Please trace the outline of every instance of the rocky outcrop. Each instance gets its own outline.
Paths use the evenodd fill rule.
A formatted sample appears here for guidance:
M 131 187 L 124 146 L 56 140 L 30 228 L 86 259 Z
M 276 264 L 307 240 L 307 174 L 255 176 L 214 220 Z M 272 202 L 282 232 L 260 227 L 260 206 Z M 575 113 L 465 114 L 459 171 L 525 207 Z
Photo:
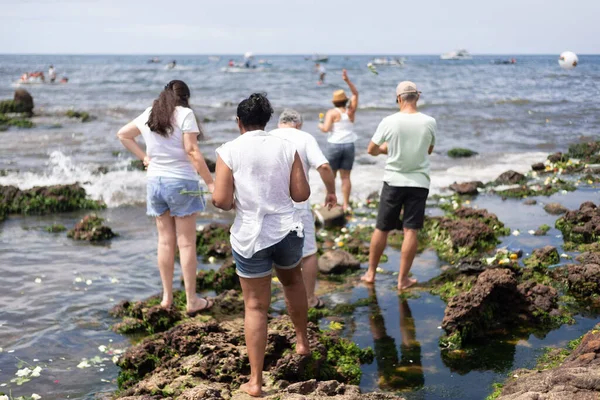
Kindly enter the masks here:
M 544 171 L 546 167 L 544 163 L 540 162 L 541 163 L 536 163 L 531 166 L 532 170 L 535 171 L 539 172 L 540 171 Z
M 569 290 L 574 294 L 580 296 L 591 296 L 596 294 L 600 294 L 600 264 L 595 262 L 576 265 L 568 265 L 566 268 L 566 278 Z
M 228 258 L 218 270 L 202 270 L 198 271 L 196 279 L 196 286 L 198 291 L 209 289 L 213 290 L 218 293 L 232 289 L 240 289 L 240 283 L 239 278 L 236 272 L 236 267 L 233 258 Z
M 588 244 L 598 242 L 600 238 L 600 210 L 593 202 L 583 202 L 578 210 L 573 210 L 569 211 L 561 218 L 556 221 L 556 227 L 562 232 L 565 243 L 569 242 L 572 244 Z
M 319 271 L 325 274 L 341 274 L 360 269 L 360 262 L 351 254 L 343 250 L 331 250 L 333 251 L 328 251 L 319 257 L 318 263 Z
M 542 248 L 535 249 L 530 257 L 524 259 L 524 264 L 529 267 L 536 269 L 541 270 L 550 266 L 556 264 L 560 261 L 560 257 L 556 248 L 549 245 Z
M 88 209 L 93 210 L 105 208 L 104 203 L 88 199 L 85 189 L 77 184 L 70 185 L 59 185 L 40 187 L 36 187 L 25 190 L 21 190 L 14 186 L 4 186 L 0 185 L 0 210 L 4 208 L 7 214 L 45 214 L 74 211 L 84 209 Z
M 503 173 L 495 180 L 495 184 L 500 185 L 520 184 L 526 181 L 526 177 L 522 174 L 512 170 L 510 170 Z
M 75 240 L 81 240 L 93 242 L 109 240 L 116 236 L 117 236 L 110 227 L 103 225 L 104 219 L 94 214 L 86 216 L 76 224 L 74 228 L 68 231 L 67 236 Z
M 519 285 L 515 275 L 510 269 L 488 269 L 480 274 L 472 288 L 467 293 L 461 293 L 451 299 L 448 303 L 442 324 L 447 336 L 441 340 L 442 346 L 451 349 L 462 347 L 465 343 L 488 337 L 493 332 L 506 332 L 509 328 L 517 326 L 524 327 L 544 322 L 542 317 L 559 313 L 557 305 L 558 293 L 554 288 L 534 282 L 525 282 Z
M 319 208 L 315 208 L 313 211 L 316 218 L 316 223 L 321 226 L 327 229 L 339 227 L 344 227 L 347 223 L 345 215 L 341 207 L 334 207 L 330 210 L 324 207 Z
M 196 242 L 197 254 L 200 256 L 207 257 L 226 258 L 232 256 L 232 251 L 230 243 L 230 225 L 224 224 L 211 223 L 200 230 L 196 232 Z
M 474 195 L 478 194 L 478 188 L 483 188 L 484 186 L 482 182 L 478 181 L 470 181 L 472 182 L 455 183 L 451 184 L 449 188 L 453 191 L 460 195 Z
M 29 92 L 24 89 L 20 88 L 15 91 L 13 101 L 15 105 L 15 110 L 11 111 L 12 112 L 23 113 L 29 116 L 33 116 L 34 103 L 33 98 Z
M 120 390 L 117 397 L 161 395 L 176 399 L 199 398 L 194 396 L 203 395 L 207 398 L 228 398 L 248 378 L 249 368 L 247 352 L 244 343 L 243 320 L 238 318 L 230 321 L 214 322 L 186 321 L 165 332 L 150 337 L 128 350 L 117 363 L 121 370 L 118 380 Z M 360 364 L 373 361 L 373 353 L 370 349 L 362 350 L 353 343 L 339 337 L 334 333 L 320 331 L 316 325 L 309 324 L 309 339 L 313 353 L 309 356 L 299 356 L 292 351 L 295 340 L 295 332 L 289 317 L 279 317 L 270 321 L 264 371 L 286 389 L 280 390 L 279 394 L 286 396 L 303 392 L 307 395 L 324 396 L 361 394 L 352 387 L 330 382 L 316 385 L 310 382 L 297 385 L 291 384 L 310 380 L 325 381 L 335 380 L 346 384 L 357 384 L 360 379 Z M 393 399 L 396 397 L 360 397 L 378 399 Z M 357 396 L 339 399 L 353 399 Z
M 600 396 L 600 327 L 598 326 L 582 337 L 580 344 L 575 342 L 571 345 L 574 349 L 555 351 L 552 355 L 560 364 L 546 369 L 542 364 L 539 369 L 529 370 L 520 369 L 510 374 L 514 377 L 505 384 L 497 398 L 499 400 L 530 400 L 534 399 L 557 400 L 597 400 Z

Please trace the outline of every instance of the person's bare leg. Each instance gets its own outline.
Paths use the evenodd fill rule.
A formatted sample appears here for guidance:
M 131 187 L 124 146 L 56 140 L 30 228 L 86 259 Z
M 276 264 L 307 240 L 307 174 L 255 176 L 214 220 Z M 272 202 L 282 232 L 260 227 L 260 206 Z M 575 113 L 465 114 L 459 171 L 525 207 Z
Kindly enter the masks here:
M 196 291 L 197 258 L 196 251 L 196 215 L 181 217 L 175 217 L 175 221 L 177 237 L 177 242 L 180 254 L 180 260 L 186 295 L 186 308 L 188 313 L 208 306 L 207 302 L 197 296 Z
M 317 255 L 315 254 L 303 258 L 301 266 L 302 268 L 302 275 L 306 291 L 307 299 L 309 307 L 315 307 L 319 301 L 315 295 L 316 286 L 318 271 L 317 259 Z
M 308 320 L 308 307 L 306 290 L 304 284 L 301 267 L 297 267 L 292 269 L 276 269 L 278 278 L 283 286 L 285 299 L 289 314 L 295 327 L 297 339 L 296 348 L 296 353 L 302 355 L 310 354 L 310 349 L 307 330 Z
M 345 211 L 350 208 L 350 195 L 352 186 L 350 178 L 351 170 L 340 170 L 341 183 L 341 187 L 343 195 L 343 210 Z
M 251 370 L 250 378 L 248 382 L 240 386 L 240 389 L 250 395 L 257 397 L 262 395 L 262 373 L 267 342 L 267 335 L 268 331 L 267 320 L 267 314 L 271 298 L 271 275 L 266 277 L 251 279 L 240 277 L 240 280 L 244 298 L 245 312 L 244 327 L 246 344 Z
M 375 283 L 376 270 L 379 264 L 382 255 L 386 247 L 389 231 L 382 231 L 376 228 L 373 233 L 370 244 L 369 257 L 369 266 L 367 271 L 361 278 L 361 280 L 367 283 Z
M 418 230 L 412 229 L 404 228 L 404 237 L 401 252 L 400 270 L 398 280 L 398 290 L 404 290 L 415 284 L 417 280 L 409 277 L 408 275 L 412 266 L 418 247 Z
M 175 249 L 176 243 L 175 224 L 174 219 L 170 214 L 170 210 L 160 216 L 156 217 L 156 224 L 158 232 L 158 239 L 157 258 L 163 289 L 163 295 L 161 305 L 164 309 L 171 306 L 173 301 L 173 295 L 172 291 L 173 285 L 174 265 Z

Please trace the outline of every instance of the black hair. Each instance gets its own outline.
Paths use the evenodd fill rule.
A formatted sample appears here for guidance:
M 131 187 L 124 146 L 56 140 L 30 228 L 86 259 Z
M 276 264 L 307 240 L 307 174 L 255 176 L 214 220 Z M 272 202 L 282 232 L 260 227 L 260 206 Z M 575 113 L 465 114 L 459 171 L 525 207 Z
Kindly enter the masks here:
M 165 87 L 153 104 L 147 124 L 152 131 L 164 137 L 168 137 L 173 131 L 173 114 L 177 106 L 180 106 L 189 108 L 190 89 L 183 81 L 177 80 L 171 80 Z
M 346 107 L 348 102 L 348 100 L 341 100 L 339 101 L 334 101 L 333 103 L 335 107 Z
M 237 116 L 245 128 L 256 127 L 262 129 L 267 125 L 274 111 L 267 97 L 266 93 L 253 93 L 246 99 L 239 103 L 237 110 Z

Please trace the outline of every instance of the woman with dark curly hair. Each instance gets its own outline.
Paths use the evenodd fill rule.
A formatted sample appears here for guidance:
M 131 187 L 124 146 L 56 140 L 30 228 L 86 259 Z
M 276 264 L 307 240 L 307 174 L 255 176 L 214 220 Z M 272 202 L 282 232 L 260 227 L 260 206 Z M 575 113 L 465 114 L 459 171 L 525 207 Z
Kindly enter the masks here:
M 307 298 L 300 265 L 304 239 L 301 217 L 296 211 L 293 202 L 306 201 L 311 193 L 299 156 L 291 142 L 267 133 L 264 129 L 273 114 L 271 104 L 264 94 L 256 93 L 239 103 L 237 110 L 237 124 L 242 136 L 217 148 L 216 179 L 213 203 L 216 207 L 226 210 L 236 209 L 236 214 L 230 237 L 237 271 L 244 295 L 245 311 L 245 335 L 251 369 L 250 381 L 241 386 L 241 390 L 253 396 L 260 396 L 262 392 L 262 372 L 267 341 L 267 317 L 271 296 L 271 278 L 273 265 L 283 286 L 289 314 L 295 326 L 297 338 L 296 353 L 303 355 L 310 354 L 307 332 Z
M 198 145 L 198 137 L 201 133 L 193 111 L 189 107 L 190 90 L 183 81 L 173 80 L 167 84 L 154 103 L 137 118 L 120 129 L 118 133 L 119 139 L 126 148 L 143 161 L 147 168 L 147 215 L 155 217 L 158 231 L 158 262 L 163 288 L 163 295 L 161 306 L 165 308 L 171 307 L 173 300 L 172 288 L 174 269 L 175 246 L 178 245 L 186 295 L 188 314 L 192 315 L 212 307 L 212 300 L 196 296 L 196 271 L 197 267 L 196 244 L 196 213 L 204 209 L 205 203 L 203 197 L 196 197 L 180 193 L 184 191 L 199 191 L 198 174 L 204 181 L 211 193 L 214 188 L 214 182 Z M 146 144 L 145 152 L 134 139 L 141 134 Z

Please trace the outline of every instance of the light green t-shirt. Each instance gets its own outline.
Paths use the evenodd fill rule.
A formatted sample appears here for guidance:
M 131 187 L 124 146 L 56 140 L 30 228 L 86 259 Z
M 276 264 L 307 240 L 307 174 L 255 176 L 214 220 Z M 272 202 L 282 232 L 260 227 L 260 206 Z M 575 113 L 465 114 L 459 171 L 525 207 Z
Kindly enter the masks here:
M 437 125 L 435 119 L 422 113 L 403 113 L 399 112 L 382 119 L 371 141 L 378 145 L 388 142 L 388 157 L 383 180 L 392 186 L 398 186 L 419 187 L 428 189 L 430 184 L 430 169 L 428 151 L 430 146 L 434 145 Z

